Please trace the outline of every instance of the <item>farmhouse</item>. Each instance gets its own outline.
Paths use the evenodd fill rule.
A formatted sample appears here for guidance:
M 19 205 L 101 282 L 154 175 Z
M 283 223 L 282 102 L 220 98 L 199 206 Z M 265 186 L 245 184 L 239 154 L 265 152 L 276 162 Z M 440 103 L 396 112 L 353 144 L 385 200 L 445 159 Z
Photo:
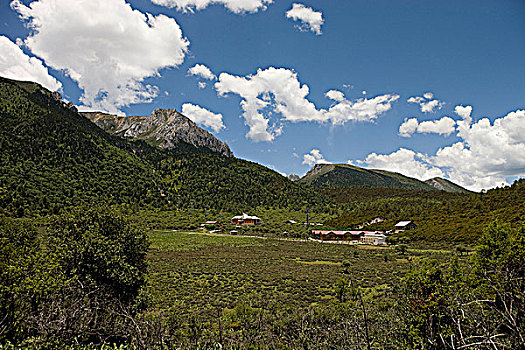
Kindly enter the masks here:
M 380 232 L 376 231 L 347 231 L 325 230 L 313 230 L 312 232 L 313 238 L 318 239 L 323 241 L 327 240 L 331 240 L 352 241 L 352 243 L 370 244 L 377 245 L 382 245 L 386 244 L 386 236 Z
M 259 217 L 255 216 L 250 216 L 244 213 L 243 214 L 238 216 L 234 216 L 231 221 L 232 224 L 239 225 L 257 225 L 261 223 L 261 219 Z
M 399 221 L 395 226 L 396 233 L 397 232 L 402 232 L 406 230 L 410 230 L 418 228 L 417 227 L 415 223 L 411 221 Z

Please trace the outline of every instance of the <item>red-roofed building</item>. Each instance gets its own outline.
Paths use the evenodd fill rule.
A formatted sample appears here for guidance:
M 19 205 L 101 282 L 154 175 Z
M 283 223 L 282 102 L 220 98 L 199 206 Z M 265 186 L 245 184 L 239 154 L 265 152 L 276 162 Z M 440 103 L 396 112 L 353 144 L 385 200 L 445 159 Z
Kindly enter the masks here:
M 350 231 L 328 230 L 313 230 L 312 233 L 314 239 L 323 240 L 321 241 L 330 240 L 352 241 L 358 243 L 378 245 L 382 245 L 386 244 L 386 236 L 380 232 L 376 231 Z

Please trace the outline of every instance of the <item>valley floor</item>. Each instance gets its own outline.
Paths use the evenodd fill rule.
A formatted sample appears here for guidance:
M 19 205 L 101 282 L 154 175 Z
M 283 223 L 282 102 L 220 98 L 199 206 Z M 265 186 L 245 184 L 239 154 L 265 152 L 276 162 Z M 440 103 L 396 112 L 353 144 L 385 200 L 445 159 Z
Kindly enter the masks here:
M 333 244 L 325 244 L 304 240 L 289 240 L 204 233 L 200 231 L 152 231 L 149 235 L 151 246 L 148 256 L 150 277 L 147 294 L 153 298 L 149 312 L 176 321 L 181 339 L 190 337 L 205 338 L 208 333 L 238 334 L 246 309 L 253 313 L 266 312 L 271 313 L 288 311 L 298 315 L 314 308 L 318 310 L 332 310 L 338 308 L 342 297 L 337 285 L 342 280 L 353 283 L 361 292 L 364 303 L 377 304 L 389 299 L 395 284 L 413 265 L 436 259 L 441 263 L 446 263 L 454 256 L 453 252 L 445 250 L 411 250 L 402 255 L 389 247 L 378 249 L 362 249 L 370 247 Z M 201 331 L 195 333 L 196 324 Z

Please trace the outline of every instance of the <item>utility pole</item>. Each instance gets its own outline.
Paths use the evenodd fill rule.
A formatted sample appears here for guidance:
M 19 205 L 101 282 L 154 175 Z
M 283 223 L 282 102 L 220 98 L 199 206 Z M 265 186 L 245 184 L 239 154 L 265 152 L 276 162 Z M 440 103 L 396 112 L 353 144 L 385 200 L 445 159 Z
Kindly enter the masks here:
M 207 220 L 207 208 L 205 204 L 204 209 L 204 218 L 206 222 Z
M 306 222 L 308 228 L 309 226 L 309 206 L 307 206 L 306 211 Z
M 177 208 L 179 211 L 181 208 L 181 197 L 182 196 L 178 195 Z
M 193 217 L 194 209 L 194 201 L 195 200 L 191 199 L 191 214 Z

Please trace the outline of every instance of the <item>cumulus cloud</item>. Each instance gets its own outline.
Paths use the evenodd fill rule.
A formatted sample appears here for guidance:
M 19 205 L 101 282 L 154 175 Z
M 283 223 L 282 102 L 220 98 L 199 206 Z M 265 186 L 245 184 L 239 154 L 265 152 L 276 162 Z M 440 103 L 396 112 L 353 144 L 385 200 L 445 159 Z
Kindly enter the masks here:
M 405 119 L 403 123 L 400 125 L 398 134 L 403 137 L 411 137 L 412 134 L 416 132 L 419 125 L 417 118 L 411 118 L 409 119 Z
M 216 77 L 208 67 L 202 64 L 196 64 L 196 65 L 188 69 L 188 74 L 200 77 L 207 80 L 216 80 Z
M 222 114 L 216 114 L 200 106 L 189 103 L 182 104 L 182 114 L 184 115 L 194 122 L 200 125 L 211 128 L 216 133 L 225 128 L 223 122 L 223 118 Z
M 477 190 L 493 187 L 506 182 L 506 177 L 521 176 L 525 174 L 525 110 L 516 110 L 492 122 L 487 118 L 481 119 L 471 125 L 462 120 L 457 122 L 456 135 L 460 140 L 452 145 L 440 148 L 434 155 L 425 155 L 406 149 L 401 149 L 388 155 L 379 155 L 372 153 L 361 163 L 371 167 L 377 167 L 393 171 L 398 171 L 406 175 L 423 179 L 439 175 L 439 171 L 451 180 L 471 190 Z M 470 109 L 464 115 L 470 117 Z
M 297 122 L 330 122 L 334 124 L 343 124 L 349 121 L 374 121 L 381 114 L 391 109 L 392 103 L 398 99 L 400 95 L 382 95 L 369 99 L 363 98 L 353 101 L 347 100 L 342 92 L 335 90 L 331 90 L 327 93 L 328 97 L 336 101 L 329 109 L 318 109 L 307 97 L 310 88 L 305 84 L 301 84 L 295 71 L 283 68 L 270 67 L 266 69 L 259 69 L 255 75 L 237 76 L 222 72 L 214 86 L 221 97 L 230 93 L 241 96 L 241 105 L 245 122 L 249 129 L 247 137 L 255 141 L 271 141 L 282 132 L 282 121 Z M 270 125 L 270 117 L 278 118 L 282 117 Z
M 313 149 L 307 154 L 303 155 L 303 161 L 302 163 L 307 165 L 312 166 L 315 164 L 331 164 L 331 162 L 327 161 L 318 149 Z
M 421 96 L 415 96 L 411 97 L 406 101 L 409 103 L 419 104 L 421 111 L 422 112 L 426 113 L 433 112 L 437 109 L 441 109 L 444 103 L 443 102 L 436 99 L 433 99 L 434 97 L 433 93 L 429 92 L 428 92 Z
M 448 136 L 454 132 L 456 125 L 456 121 L 449 117 L 445 116 L 440 119 L 436 120 L 432 120 L 420 122 L 415 118 L 405 119 L 404 123 L 399 127 L 399 135 L 403 137 L 410 137 L 414 133 L 434 133 L 442 135 Z
M 286 12 L 286 17 L 301 22 L 296 27 L 302 31 L 306 31 L 309 30 L 313 32 L 318 35 L 322 35 L 321 27 L 324 22 L 323 15 L 321 11 L 315 11 L 311 8 L 299 3 L 294 3 L 289 11 Z
M 266 10 L 267 6 L 273 3 L 273 0 L 150 0 L 155 4 L 171 8 L 175 8 L 179 11 L 192 13 L 196 10 L 198 11 L 204 9 L 210 5 L 216 4 L 220 4 L 224 6 L 232 12 L 237 14 L 242 13 L 254 13 L 260 10 Z
M 11 79 L 36 82 L 48 89 L 53 91 L 61 88 L 62 84 L 49 74 L 48 70 L 38 58 L 28 56 L 14 43 L 9 38 L 0 35 L 0 52 L 3 52 L 0 56 L 0 76 Z
M 425 161 L 425 155 L 401 147 L 399 150 L 389 154 L 380 154 L 372 153 L 368 155 L 364 161 L 358 161 L 358 163 L 363 164 L 370 168 L 385 170 L 395 172 L 422 180 L 424 180 L 435 177 L 443 177 L 444 175 L 443 171 L 437 167 L 433 166 Z
M 472 118 L 471 116 L 472 110 L 472 106 L 464 106 L 459 105 L 457 106 L 456 106 L 454 112 L 459 116 L 465 121 L 469 124 L 472 122 Z
M 343 101 L 345 99 L 344 94 L 343 92 L 336 90 L 330 90 L 324 95 L 329 98 L 333 100 L 339 102 Z
M 43 59 L 48 66 L 58 70 L 64 70 L 79 86 L 83 91 L 80 101 L 86 109 L 97 109 L 113 113 L 120 113 L 119 108 L 135 103 L 151 102 L 158 93 L 158 87 L 143 83 L 145 78 L 159 75 L 159 70 L 166 67 L 175 67 L 183 62 L 189 43 L 183 36 L 181 29 L 174 19 L 163 15 L 155 16 L 135 10 L 123 0 L 41 0 L 33 1 L 27 6 L 18 0 L 13 0 L 10 5 L 26 22 L 33 33 L 23 42 L 35 55 Z
M 420 122 L 417 131 L 420 133 L 434 133 L 447 136 L 451 134 L 455 131 L 455 127 L 456 123 L 452 118 L 446 116 L 436 120 L 432 120 Z
M 525 174 L 525 110 L 516 110 L 503 117 L 495 119 L 492 124 L 488 118 L 481 119 L 472 125 L 459 128 L 457 134 L 462 140 L 450 146 L 444 147 L 438 150 L 435 155 L 430 158 L 433 164 L 442 167 L 447 167 L 452 169 L 450 176 L 464 182 L 468 187 L 479 188 L 484 185 L 483 178 L 497 179 L 498 183 L 505 182 L 505 177 L 521 175 Z

